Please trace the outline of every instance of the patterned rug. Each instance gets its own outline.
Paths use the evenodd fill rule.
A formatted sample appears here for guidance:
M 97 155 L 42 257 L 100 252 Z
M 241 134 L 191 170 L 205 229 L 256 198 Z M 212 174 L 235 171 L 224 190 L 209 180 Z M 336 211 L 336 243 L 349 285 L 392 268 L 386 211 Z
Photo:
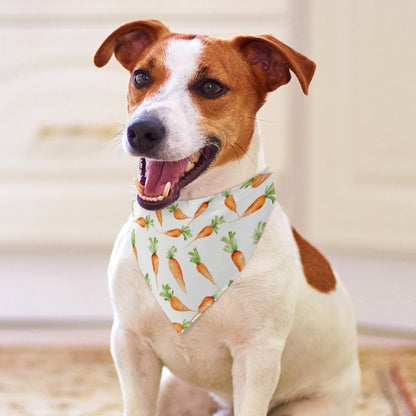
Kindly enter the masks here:
M 118 416 L 122 415 L 121 396 L 117 377 L 108 349 L 92 347 L 83 348 L 77 347 L 33 347 L 0 347 L 0 416 Z M 416 416 L 416 348 L 367 348 L 360 351 L 363 391 L 355 416 Z

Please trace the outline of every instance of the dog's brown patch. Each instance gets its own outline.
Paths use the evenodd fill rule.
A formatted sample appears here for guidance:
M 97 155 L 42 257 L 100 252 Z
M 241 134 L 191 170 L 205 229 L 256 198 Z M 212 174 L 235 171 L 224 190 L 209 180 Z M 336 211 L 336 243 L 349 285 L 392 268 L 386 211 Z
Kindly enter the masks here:
M 170 36 L 155 44 L 155 45 L 148 50 L 134 66 L 134 70 L 138 68 L 148 70 L 152 77 L 153 81 L 149 88 L 137 89 L 130 79 L 128 98 L 128 110 L 130 114 L 141 105 L 145 98 L 148 98 L 159 91 L 159 90 L 169 77 L 169 71 L 165 64 L 164 58 L 165 54 L 165 49 Z
M 336 286 L 336 278 L 330 265 L 326 258 L 313 246 L 298 234 L 298 233 L 293 227 L 292 230 L 293 234 L 298 247 L 303 268 L 304 274 L 308 283 L 313 287 L 319 291 L 325 293 L 335 290 Z
M 229 41 L 201 36 L 204 47 L 199 59 L 199 69 L 196 74 L 196 79 L 201 76 L 216 79 L 223 83 L 228 89 L 227 93 L 216 99 L 207 99 L 192 93 L 192 98 L 200 113 L 201 119 L 200 127 L 205 137 L 218 137 L 223 144 L 214 166 L 224 165 L 243 156 L 248 150 L 254 129 L 254 120 L 257 112 L 264 102 L 266 93 L 257 88 L 256 81 L 251 69 L 243 57 Z

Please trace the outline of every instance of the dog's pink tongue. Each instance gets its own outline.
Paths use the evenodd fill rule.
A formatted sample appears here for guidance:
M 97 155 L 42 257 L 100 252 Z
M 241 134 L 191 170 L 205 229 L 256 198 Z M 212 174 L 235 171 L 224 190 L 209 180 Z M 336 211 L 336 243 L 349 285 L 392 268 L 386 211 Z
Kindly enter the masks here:
M 146 181 L 144 187 L 144 195 L 151 197 L 156 197 L 162 195 L 167 182 L 171 182 L 171 188 L 178 182 L 180 177 L 184 172 L 188 162 L 188 158 L 172 162 L 168 161 L 164 161 L 146 160 Z

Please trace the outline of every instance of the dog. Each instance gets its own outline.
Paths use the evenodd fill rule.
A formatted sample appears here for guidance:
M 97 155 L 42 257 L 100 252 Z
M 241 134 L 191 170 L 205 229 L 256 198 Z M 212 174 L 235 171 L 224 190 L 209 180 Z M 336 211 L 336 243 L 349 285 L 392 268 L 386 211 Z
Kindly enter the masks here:
M 109 285 L 114 314 L 111 342 L 111 349 L 122 388 L 125 416 L 183 415 L 192 396 L 164 397 L 165 408 L 157 408 L 161 371 L 164 366 L 180 379 L 201 392 L 210 391 L 222 405 L 217 408 L 218 415 L 253 416 L 352 416 L 360 388 L 360 373 L 357 355 L 356 325 L 352 306 L 346 290 L 323 255 L 293 228 L 277 201 L 272 208 L 257 246 L 233 284 L 185 332 L 178 334 L 150 290 L 132 247 L 133 217 L 123 227 L 115 243 L 109 266 Z M 136 180 L 138 206 L 150 212 L 157 212 L 179 201 L 191 201 L 217 194 L 237 186 L 256 176 L 266 168 L 264 153 L 256 122 L 256 113 L 264 103 L 268 93 L 289 82 L 293 72 L 306 95 L 315 70 L 315 63 L 270 35 L 242 35 L 226 40 L 202 35 L 173 33 L 158 20 L 127 22 L 106 38 L 95 54 L 95 66 L 103 67 L 113 55 L 131 74 L 128 90 L 128 123 L 122 137 L 123 149 L 140 160 L 140 178 Z M 196 404 L 192 414 L 199 415 L 203 402 Z

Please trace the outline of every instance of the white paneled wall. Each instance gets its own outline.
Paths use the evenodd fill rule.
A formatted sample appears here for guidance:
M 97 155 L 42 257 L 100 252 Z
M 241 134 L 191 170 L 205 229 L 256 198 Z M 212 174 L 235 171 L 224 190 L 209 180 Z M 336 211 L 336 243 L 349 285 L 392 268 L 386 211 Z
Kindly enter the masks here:
M 393 8 L 388 0 L 376 1 L 343 0 L 335 2 L 316 1 L 311 9 L 310 49 L 319 63 L 311 96 L 311 114 L 307 195 L 305 195 L 305 221 L 310 236 L 323 245 L 364 253 L 381 253 L 416 259 L 416 134 L 415 121 L 416 71 L 415 25 L 416 1 L 400 0 Z

